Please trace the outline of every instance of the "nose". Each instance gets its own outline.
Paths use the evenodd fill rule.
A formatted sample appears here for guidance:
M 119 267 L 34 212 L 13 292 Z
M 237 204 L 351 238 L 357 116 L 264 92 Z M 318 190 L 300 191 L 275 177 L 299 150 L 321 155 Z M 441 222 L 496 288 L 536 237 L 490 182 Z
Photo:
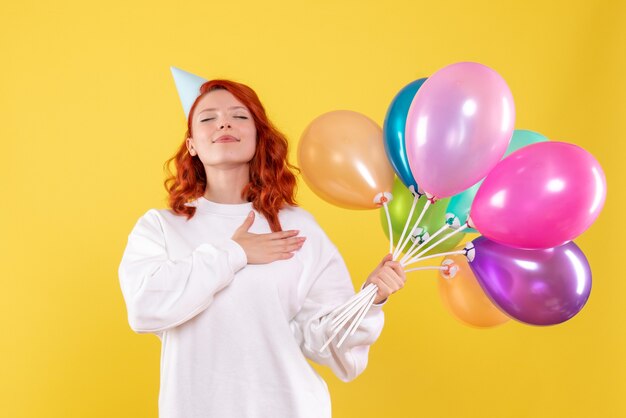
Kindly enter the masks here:
M 220 124 L 219 129 L 221 130 L 226 128 L 230 128 L 231 127 L 230 123 L 226 122 L 224 122 Z

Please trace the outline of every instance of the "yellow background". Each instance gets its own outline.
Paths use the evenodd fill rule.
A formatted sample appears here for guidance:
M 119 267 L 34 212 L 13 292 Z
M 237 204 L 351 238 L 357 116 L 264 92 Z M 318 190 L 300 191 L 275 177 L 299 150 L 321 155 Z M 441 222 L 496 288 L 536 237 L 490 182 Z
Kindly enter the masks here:
M 313 118 L 326 111 L 345 108 L 363 113 L 382 124 L 389 102 L 400 88 L 453 62 L 472 60 L 491 66 L 509 83 L 517 107 L 516 128 L 537 130 L 552 139 L 578 144 L 592 153 L 604 168 L 609 185 L 605 209 L 594 225 L 576 240 L 587 256 L 595 275 L 590 300 L 578 316 L 561 325 L 541 328 L 511 322 L 491 331 L 464 327 L 441 306 L 434 273 L 411 274 L 408 285 L 386 305 L 386 327 L 371 351 L 368 369 L 358 379 L 346 385 L 318 366 L 331 389 L 334 417 L 626 417 L 626 360 L 624 246 L 626 106 L 626 10 L 624 1 L 415 2 L 411 1 L 279 2 L 272 1 L 100 2 L 44 2 L 28 0 L 3 4 L 0 14 L 1 207 L 0 226 L 1 328 L 0 417 L 153 417 L 157 415 L 160 343 L 155 336 L 134 334 L 129 328 L 116 272 L 128 234 L 138 217 L 150 207 L 165 207 L 162 166 L 183 140 L 184 117 L 168 66 L 174 65 L 207 78 L 225 77 L 249 84 L 257 91 L 274 122 L 290 137 L 292 160 L 301 131 Z M 349 211 L 323 202 L 300 182 L 299 203 L 314 214 L 344 255 L 357 286 L 388 248 L 376 211 Z

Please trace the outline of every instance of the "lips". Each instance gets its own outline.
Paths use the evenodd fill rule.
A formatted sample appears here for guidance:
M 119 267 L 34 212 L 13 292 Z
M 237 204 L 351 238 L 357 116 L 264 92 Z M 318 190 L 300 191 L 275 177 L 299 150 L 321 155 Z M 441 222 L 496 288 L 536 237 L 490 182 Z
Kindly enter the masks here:
M 220 143 L 235 142 L 239 142 L 240 140 L 232 136 L 228 135 L 224 135 L 217 138 L 217 139 L 212 142 L 215 143 Z

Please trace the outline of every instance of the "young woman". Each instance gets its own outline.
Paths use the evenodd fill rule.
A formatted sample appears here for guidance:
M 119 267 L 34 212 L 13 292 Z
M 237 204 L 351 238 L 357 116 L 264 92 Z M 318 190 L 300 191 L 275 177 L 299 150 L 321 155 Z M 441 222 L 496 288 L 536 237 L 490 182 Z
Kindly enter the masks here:
M 402 267 L 387 255 L 362 284 L 375 283 L 379 289 L 374 304 L 354 335 L 350 336 L 338 350 L 335 342 L 319 351 L 331 334 L 329 313 L 356 293 L 341 255 L 311 215 L 294 204 L 295 177 L 287 160 L 287 140 L 269 121 L 255 92 L 245 85 L 225 80 L 215 80 L 204 83 L 189 113 L 186 139 L 173 159 L 177 173 L 166 180 L 170 209 L 148 209 L 132 229 L 118 270 L 131 328 L 138 333 L 155 333 L 162 341 L 159 407 L 160 418 L 223 417 L 323 418 L 332 415 L 327 385 L 305 359 L 329 366 L 342 381 L 351 381 L 366 368 L 369 348 L 382 331 L 384 316 L 381 308 L 391 294 L 402 288 L 406 279 Z

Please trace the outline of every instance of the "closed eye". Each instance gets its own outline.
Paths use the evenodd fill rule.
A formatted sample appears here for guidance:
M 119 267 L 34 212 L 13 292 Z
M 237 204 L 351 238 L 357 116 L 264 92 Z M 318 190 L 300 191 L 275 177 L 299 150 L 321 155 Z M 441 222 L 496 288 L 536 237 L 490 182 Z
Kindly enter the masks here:
M 234 116 L 234 118 L 244 119 L 248 119 L 248 117 L 244 116 Z
M 216 118 L 206 118 L 199 121 L 201 122 L 210 121 L 210 120 L 214 120 Z

